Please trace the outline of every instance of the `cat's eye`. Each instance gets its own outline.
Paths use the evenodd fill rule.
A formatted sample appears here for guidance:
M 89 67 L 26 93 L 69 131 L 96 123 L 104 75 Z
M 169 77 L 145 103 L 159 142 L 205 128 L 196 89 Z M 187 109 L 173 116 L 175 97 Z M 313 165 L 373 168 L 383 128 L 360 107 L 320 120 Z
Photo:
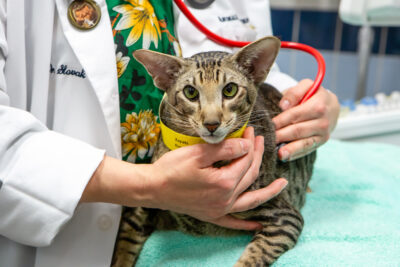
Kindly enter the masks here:
M 234 83 L 230 83 L 224 87 L 223 91 L 223 95 L 227 98 L 233 98 L 236 94 L 238 91 L 238 85 Z
M 194 87 L 190 86 L 185 86 L 185 88 L 183 90 L 184 94 L 189 100 L 193 101 L 197 100 L 199 96 L 199 92 Z

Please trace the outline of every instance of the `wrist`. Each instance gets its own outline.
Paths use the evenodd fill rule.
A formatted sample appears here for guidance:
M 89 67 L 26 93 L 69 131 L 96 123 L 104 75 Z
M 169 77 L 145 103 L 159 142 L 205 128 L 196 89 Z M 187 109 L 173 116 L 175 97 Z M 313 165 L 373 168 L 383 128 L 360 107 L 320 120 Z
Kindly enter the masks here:
M 133 164 L 119 160 L 106 156 L 95 171 L 87 185 L 82 195 L 80 202 L 103 202 L 117 204 L 134 207 L 145 206 L 152 206 L 154 181 L 151 181 L 151 164 Z
M 155 203 L 157 192 L 157 177 L 154 171 L 153 164 L 132 164 L 128 163 L 130 170 L 124 176 L 129 176 L 126 180 L 119 183 L 121 185 L 121 189 L 116 191 L 123 192 L 122 196 L 126 196 L 126 198 L 122 200 L 122 205 L 134 207 L 140 207 L 157 208 L 156 201 Z

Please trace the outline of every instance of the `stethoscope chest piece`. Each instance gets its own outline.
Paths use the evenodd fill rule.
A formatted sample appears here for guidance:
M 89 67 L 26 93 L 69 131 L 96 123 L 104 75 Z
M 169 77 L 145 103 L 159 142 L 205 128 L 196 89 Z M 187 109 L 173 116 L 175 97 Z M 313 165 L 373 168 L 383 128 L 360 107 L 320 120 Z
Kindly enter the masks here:
M 75 0 L 68 6 L 68 17 L 71 24 L 75 27 L 81 30 L 89 30 L 95 27 L 99 23 L 101 16 L 101 12 L 100 8 L 97 3 L 93 0 Z

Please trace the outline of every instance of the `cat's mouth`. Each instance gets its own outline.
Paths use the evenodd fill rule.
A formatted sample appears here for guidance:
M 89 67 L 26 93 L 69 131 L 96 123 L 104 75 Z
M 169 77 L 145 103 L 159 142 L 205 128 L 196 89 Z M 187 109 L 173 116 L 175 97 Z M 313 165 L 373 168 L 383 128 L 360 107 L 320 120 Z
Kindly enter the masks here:
M 213 132 L 211 132 L 205 129 L 201 130 L 200 129 L 199 136 L 206 142 L 212 144 L 217 144 L 223 141 L 227 136 L 228 132 L 224 130 L 222 129 L 224 128 L 220 128 Z
M 217 144 L 223 141 L 224 139 L 234 137 L 241 137 L 247 125 L 247 121 L 241 128 L 239 128 L 232 132 L 231 127 L 221 127 L 215 131 L 211 132 L 205 129 L 199 129 L 198 133 L 200 137 L 201 138 L 207 143 L 213 144 Z

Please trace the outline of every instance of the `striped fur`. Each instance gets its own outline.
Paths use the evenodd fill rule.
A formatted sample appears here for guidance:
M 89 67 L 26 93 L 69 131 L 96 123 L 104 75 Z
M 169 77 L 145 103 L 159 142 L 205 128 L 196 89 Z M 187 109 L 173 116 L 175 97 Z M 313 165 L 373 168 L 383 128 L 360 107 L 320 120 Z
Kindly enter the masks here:
M 262 41 L 242 49 L 238 53 L 233 55 L 221 52 L 210 52 L 198 54 L 188 59 L 176 59 L 176 63 L 171 63 L 171 56 L 165 56 L 171 64 L 178 64 L 172 68 L 179 71 L 167 74 L 173 81 L 165 81 L 152 69 L 150 60 L 159 64 L 164 57 L 156 54 L 147 59 L 142 56 L 137 56 L 154 78 L 157 86 L 165 90 L 168 97 L 161 102 L 160 115 L 166 125 L 176 131 L 195 136 L 201 136 L 200 128 L 205 121 L 210 119 L 219 121 L 221 127 L 227 127 L 224 131 L 228 134 L 241 127 L 246 120 L 254 127 L 257 135 L 264 135 L 265 150 L 258 178 L 248 190 L 255 190 L 266 186 L 279 177 L 286 177 L 289 182 L 287 187 L 275 198 L 252 210 L 233 214 L 236 218 L 258 221 L 263 225 L 263 229 L 255 234 L 235 266 L 269 266 L 281 255 L 295 245 L 303 227 L 303 219 L 299 211 L 304 204 L 307 185 L 311 176 L 316 154 L 312 154 L 291 162 L 281 162 L 277 160 L 274 129 L 271 118 L 281 112 L 278 105 L 281 95 L 277 90 L 270 86 L 262 83 L 276 55 L 272 59 L 267 65 L 263 62 L 259 62 L 260 56 L 274 49 L 267 43 Z M 146 239 L 154 229 L 177 230 L 194 235 L 234 235 L 242 232 L 224 228 L 209 223 L 203 222 L 189 216 L 167 211 L 139 208 L 125 208 L 123 214 L 114 253 L 113 266 L 133 266 Z M 233 99 L 224 99 L 221 95 L 221 88 L 232 82 L 238 84 L 239 90 Z M 181 90 L 187 85 L 194 86 L 200 93 L 201 97 L 195 102 L 186 100 Z M 155 150 L 153 162 L 169 150 L 163 143 L 161 136 Z M 256 71 L 258 68 L 267 68 L 264 72 Z

